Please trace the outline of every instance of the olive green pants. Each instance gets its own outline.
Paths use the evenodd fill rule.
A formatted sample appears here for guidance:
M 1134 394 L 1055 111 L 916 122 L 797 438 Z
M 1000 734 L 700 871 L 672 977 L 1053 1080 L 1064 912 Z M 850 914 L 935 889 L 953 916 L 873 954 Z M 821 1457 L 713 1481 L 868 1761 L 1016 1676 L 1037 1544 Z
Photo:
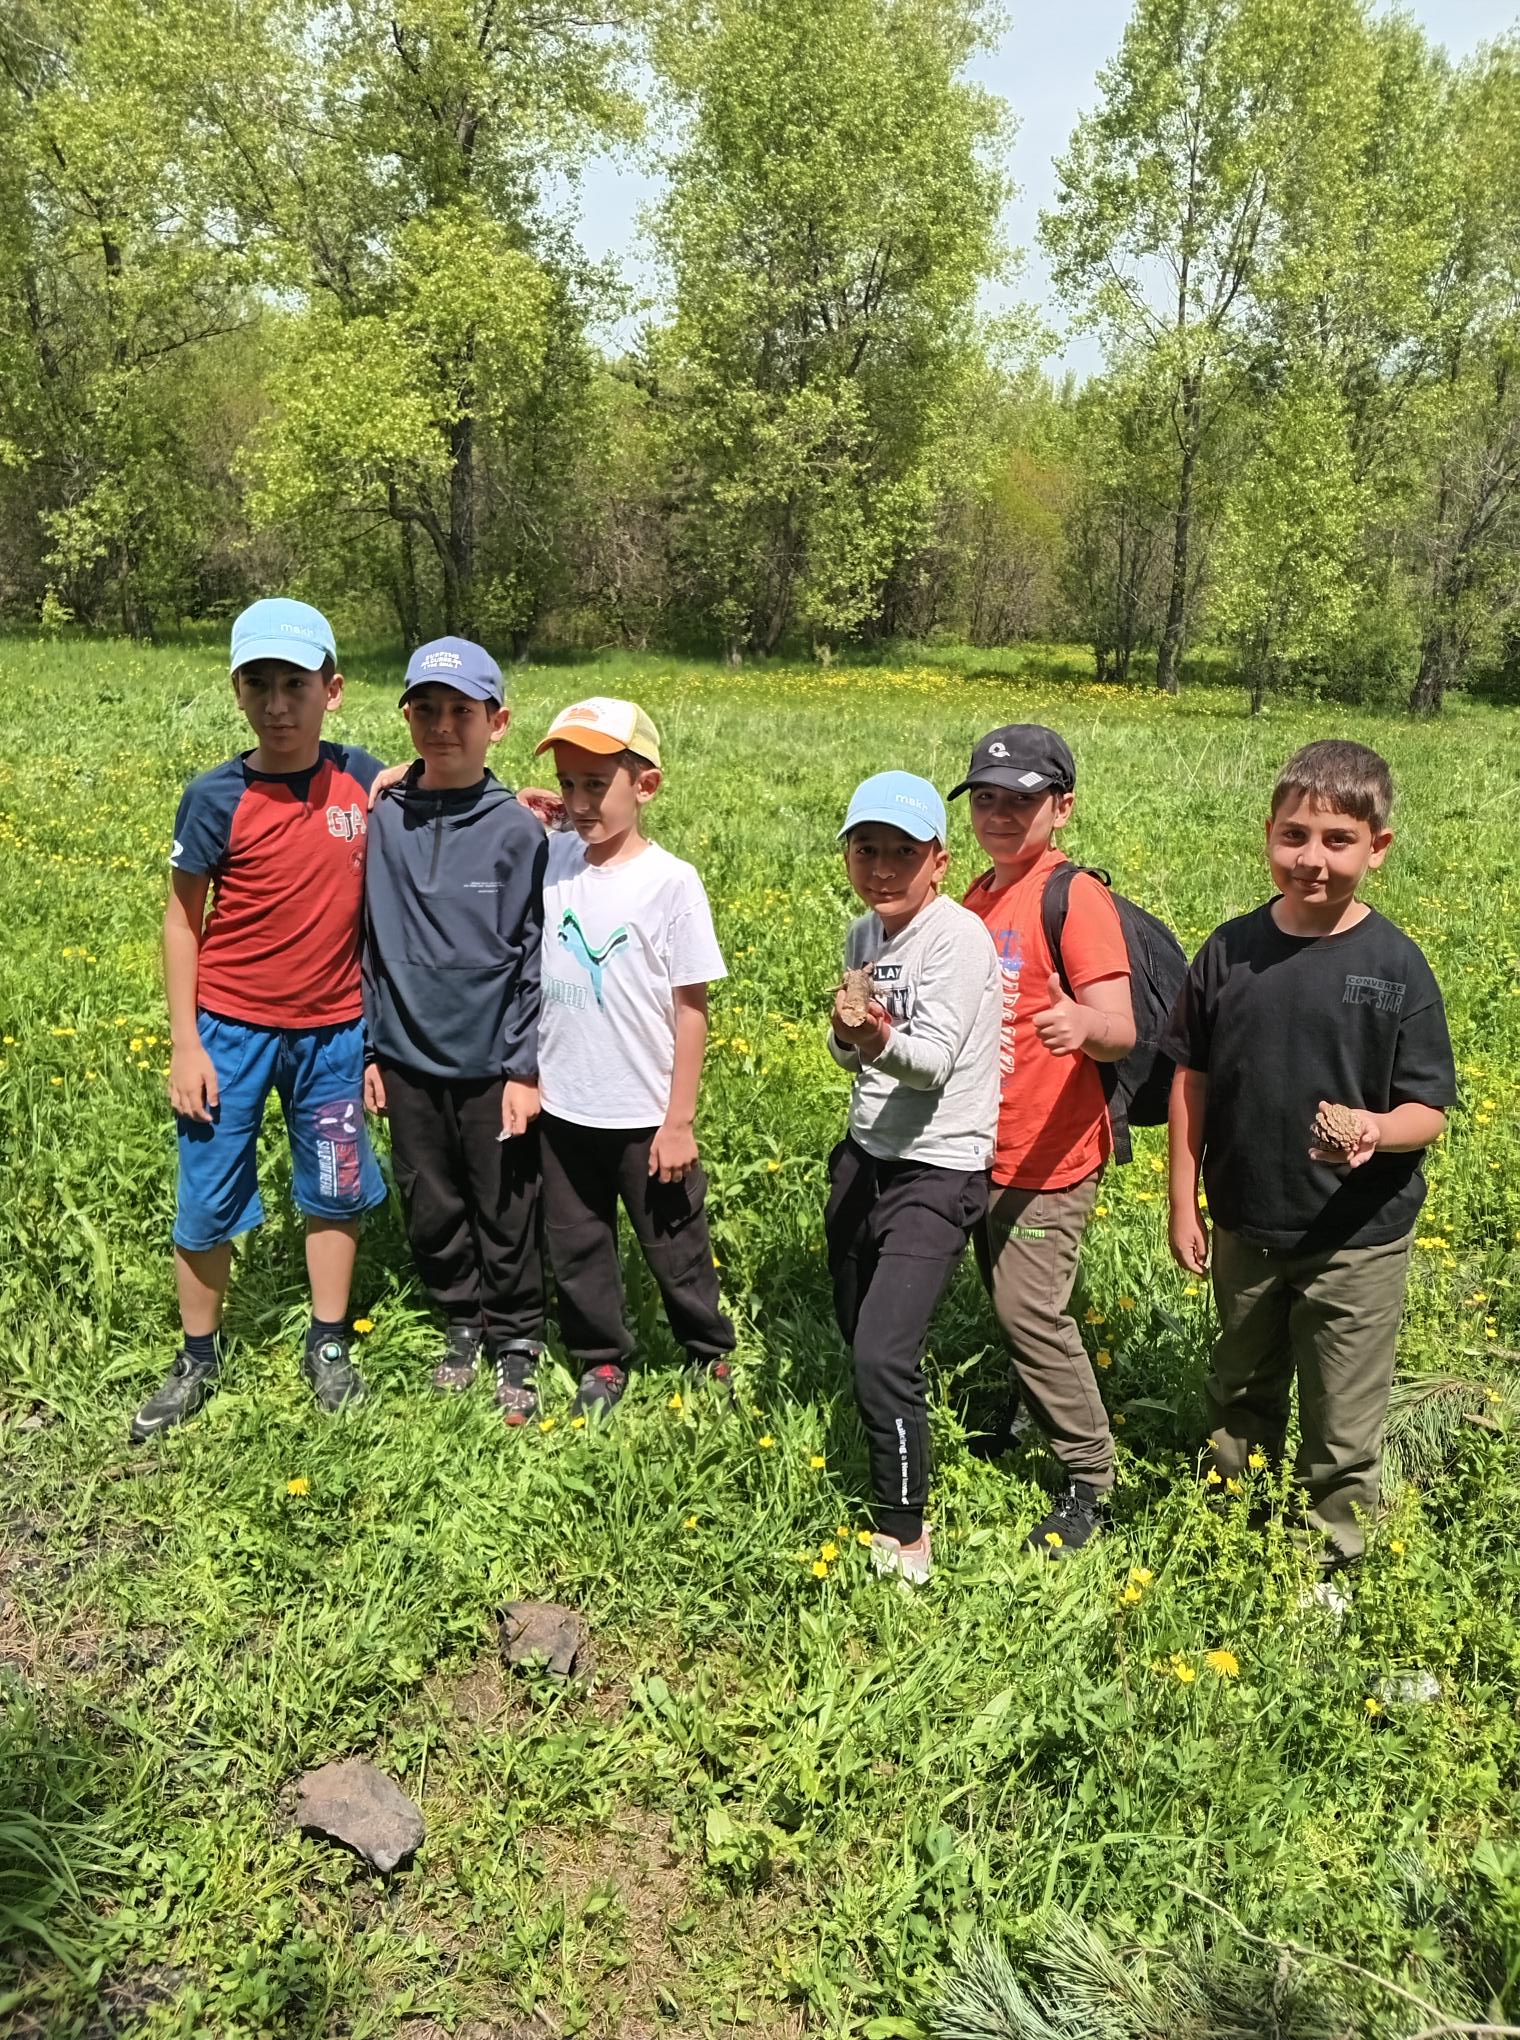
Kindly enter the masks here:
M 1092 1364 L 1069 1306 L 1077 1272 L 1082 1235 L 1094 1205 L 1101 1170 L 1068 1187 L 1041 1191 L 994 1185 L 986 1216 L 972 1236 L 978 1267 L 1011 1350 L 1012 1369 L 1019 1394 L 1069 1475 L 1106 1494 L 1114 1485 L 1112 1434 Z
M 1224 1477 L 1243 1475 L 1253 1451 L 1278 1461 L 1284 1452 L 1293 1380 L 1298 1384 L 1300 1443 L 1293 1474 L 1309 1498 L 1308 1523 L 1327 1534 L 1341 1559 L 1359 1558 L 1378 1509 L 1380 1462 L 1412 1236 L 1382 1245 L 1297 1254 L 1262 1248 L 1218 1227 L 1213 1234 L 1212 1281 L 1220 1328 L 1206 1385 L 1214 1466 Z

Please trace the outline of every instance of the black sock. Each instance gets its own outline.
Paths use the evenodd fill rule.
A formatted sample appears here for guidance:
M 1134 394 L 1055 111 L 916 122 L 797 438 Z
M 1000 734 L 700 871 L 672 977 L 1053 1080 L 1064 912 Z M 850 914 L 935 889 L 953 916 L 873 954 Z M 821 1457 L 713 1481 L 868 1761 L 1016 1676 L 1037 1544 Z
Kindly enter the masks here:
M 193 1362 L 202 1366 L 218 1366 L 221 1358 L 219 1333 L 215 1331 L 205 1334 L 183 1334 L 183 1349 Z
M 880 1533 L 894 1538 L 903 1544 L 916 1544 L 923 1532 L 923 1514 L 903 1509 L 879 1506 L 874 1510 L 875 1526 Z
M 330 1339 L 347 1342 L 349 1334 L 347 1320 L 325 1321 L 313 1315 L 306 1337 L 307 1351 L 313 1350 Z

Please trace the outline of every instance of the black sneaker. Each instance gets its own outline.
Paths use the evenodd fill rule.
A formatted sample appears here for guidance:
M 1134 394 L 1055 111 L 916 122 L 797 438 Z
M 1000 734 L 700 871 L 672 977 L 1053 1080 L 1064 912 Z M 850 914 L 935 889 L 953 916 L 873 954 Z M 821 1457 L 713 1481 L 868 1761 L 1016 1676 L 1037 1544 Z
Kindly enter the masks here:
M 726 1357 L 707 1359 L 691 1358 L 690 1363 L 692 1378 L 696 1383 L 708 1383 L 714 1390 L 721 1405 L 735 1403 L 737 1394 L 732 1364 Z
M 604 1363 L 590 1367 L 582 1374 L 572 1408 L 572 1414 L 589 1416 L 598 1411 L 607 1412 L 622 1398 L 627 1386 L 628 1377 L 625 1370 L 612 1363 Z
M 1085 1481 L 1073 1480 L 1067 1490 L 1029 1534 L 1026 1547 L 1044 1557 L 1060 1559 L 1071 1555 L 1108 1527 L 1110 1514 L 1107 1498 Z
M 540 1407 L 535 1373 L 546 1349 L 537 1342 L 521 1340 L 510 1343 L 494 1356 L 495 1384 L 495 1401 L 509 1427 L 520 1427 L 537 1416 Z
M 170 1373 L 162 1385 L 136 1412 L 130 1428 L 130 1442 L 140 1443 L 184 1421 L 197 1412 L 214 1391 L 219 1380 L 219 1364 L 214 1360 L 208 1362 L 198 1361 L 182 1348 L 176 1358 Z
M 452 1322 L 447 1327 L 445 1349 L 434 1366 L 431 1377 L 432 1387 L 440 1392 L 455 1393 L 467 1391 L 474 1383 L 481 1347 L 481 1334 L 478 1325 L 466 1322 Z
M 363 1401 L 366 1394 L 365 1384 L 351 1361 L 347 1337 L 330 1336 L 308 1345 L 302 1363 L 302 1370 L 309 1382 L 320 1406 L 330 1414 Z

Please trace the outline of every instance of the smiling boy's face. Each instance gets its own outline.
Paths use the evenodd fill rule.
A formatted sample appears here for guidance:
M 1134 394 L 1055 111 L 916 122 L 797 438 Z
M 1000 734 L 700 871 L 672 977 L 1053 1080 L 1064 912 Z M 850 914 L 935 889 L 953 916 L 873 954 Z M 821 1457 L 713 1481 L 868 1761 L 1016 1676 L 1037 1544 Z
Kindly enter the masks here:
M 1267 824 L 1267 850 L 1273 882 L 1290 906 L 1316 918 L 1333 915 L 1350 905 L 1368 872 L 1382 864 L 1394 839 L 1391 829 L 1375 830 L 1369 821 L 1301 797 L 1281 806 Z
M 506 734 L 511 712 L 501 705 L 469 696 L 458 689 L 436 682 L 425 682 L 410 689 L 401 704 L 417 751 L 424 762 L 423 780 L 427 784 L 473 786 L 483 778 L 488 749 Z
M 1047 788 L 1031 792 L 990 784 L 972 785 L 969 794 L 970 818 L 978 843 L 997 869 L 1017 868 L 1038 858 L 1049 848 L 1056 832 L 1069 822 L 1075 794 Z

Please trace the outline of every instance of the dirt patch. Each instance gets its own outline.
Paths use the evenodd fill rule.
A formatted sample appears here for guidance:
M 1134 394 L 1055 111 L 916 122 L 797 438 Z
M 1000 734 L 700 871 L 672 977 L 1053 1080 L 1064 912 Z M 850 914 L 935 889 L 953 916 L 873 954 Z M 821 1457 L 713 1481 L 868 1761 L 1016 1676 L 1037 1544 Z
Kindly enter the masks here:
M 495 1659 L 483 1658 L 463 1676 L 439 1688 L 436 1696 L 441 1707 L 463 1722 L 479 1725 L 491 1724 L 500 1719 L 509 1703 L 501 1666 Z
M 397 2027 L 397 2040 L 556 2040 L 559 2028 L 549 2015 L 541 2011 L 524 2021 L 509 2025 L 478 2019 L 468 2019 L 452 2032 L 437 2021 L 427 2018 L 403 2020 Z

